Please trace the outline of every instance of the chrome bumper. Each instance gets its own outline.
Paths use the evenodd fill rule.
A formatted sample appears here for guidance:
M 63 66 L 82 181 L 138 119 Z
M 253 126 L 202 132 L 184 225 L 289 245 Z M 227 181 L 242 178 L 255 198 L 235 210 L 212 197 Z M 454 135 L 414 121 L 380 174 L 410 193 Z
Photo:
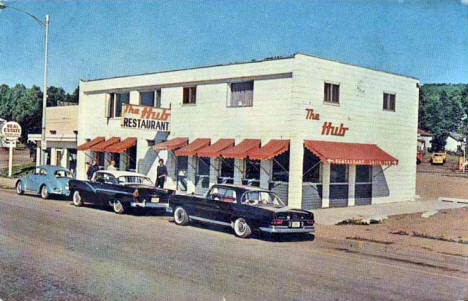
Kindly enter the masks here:
M 272 226 L 268 227 L 260 227 L 259 229 L 262 231 L 270 233 L 315 233 L 315 229 L 314 226 L 310 226 L 299 228 L 292 228 L 285 226 Z
M 148 203 L 150 202 L 144 203 L 130 202 L 130 206 L 132 207 L 151 208 L 169 208 L 168 205 L 169 207 L 168 203 Z

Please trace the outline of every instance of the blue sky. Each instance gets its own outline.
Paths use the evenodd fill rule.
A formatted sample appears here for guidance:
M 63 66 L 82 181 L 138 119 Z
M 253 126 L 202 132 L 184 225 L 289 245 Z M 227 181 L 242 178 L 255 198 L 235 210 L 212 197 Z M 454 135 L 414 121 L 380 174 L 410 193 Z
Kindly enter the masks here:
M 49 85 L 61 86 L 70 92 L 78 85 L 79 80 L 140 73 L 249 60 L 301 52 L 379 69 L 418 77 L 422 83 L 435 82 L 468 83 L 468 0 L 372 0 L 246 1 L 242 0 L 232 1 L 118 1 L 26 1 L 4 1 L 41 17 L 48 13 L 51 17 L 49 45 Z M 42 85 L 44 36 L 43 29 L 27 16 L 10 9 L 0 11 L 0 83 L 11 85 L 18 83 Z

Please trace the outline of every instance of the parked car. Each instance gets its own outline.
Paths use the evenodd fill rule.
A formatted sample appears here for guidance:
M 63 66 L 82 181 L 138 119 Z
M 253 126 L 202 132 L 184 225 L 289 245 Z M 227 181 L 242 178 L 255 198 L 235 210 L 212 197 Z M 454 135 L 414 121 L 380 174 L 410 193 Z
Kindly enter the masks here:
M 156 188 L 150 178 L 144 175 L 132 172 L 103 170 L 95 172 L 90 181 L 72 180 L 69 182 L 70 190 L 72 197 L 72 203 L 76 206 L 81 206 L 85 203 L 89 203 L 106 206 L 111 206 L 115 213 L 122 214 L 132 207 L 137 208 L 166 208 L 168 205 L 168 197 L 175 191 L 166 189 Z
M 68 185 L 69 181 L 73 177 L 71 171 L 65 168 L 57 166 L 44 165 L 34 168 L 34 170 L 25 176 L 21 177 L 16 183 L 16 191 L 20 196 L 26 192 L 30 192 L 35 194 L 39 194 L 43 199 L 47 199 L 51 195 L 59 195 L 68 197 L 70 193 Z
M 174 220 L 177 225 L 185 225 L 192 220 L 232 227 L 236 236 L 243 238 L 248 237 L 253 231 L 257 231 L 271 233 L 314 233 L 314 216 L 312 212 L 305 210 L 288 208 L 277 195 L 270 191 L 256 187 L 239 185 L 225 184 L 215 184 L 210 189 L 205 196 L 174 194 L 169 197 L 169 206 L 168 211 L 174 213 Z
M 447 153 L 445 152 L 436 152 L 432 154 L 430 163 L 433 164 L 438 164 L 443 165 L 446 161 L 447 157 Z

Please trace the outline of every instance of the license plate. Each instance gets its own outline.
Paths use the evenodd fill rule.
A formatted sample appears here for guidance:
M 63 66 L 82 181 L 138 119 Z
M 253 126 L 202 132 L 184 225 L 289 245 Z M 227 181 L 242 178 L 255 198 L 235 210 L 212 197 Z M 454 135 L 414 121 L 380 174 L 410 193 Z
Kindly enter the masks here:
M 159 197 L 152 197 L 151 200 L 152 203 L 159 203 Z
M 298 221 L 293 221 L 295 222 L 291 222 L 291 228 L 300 228 L 300 222 Z

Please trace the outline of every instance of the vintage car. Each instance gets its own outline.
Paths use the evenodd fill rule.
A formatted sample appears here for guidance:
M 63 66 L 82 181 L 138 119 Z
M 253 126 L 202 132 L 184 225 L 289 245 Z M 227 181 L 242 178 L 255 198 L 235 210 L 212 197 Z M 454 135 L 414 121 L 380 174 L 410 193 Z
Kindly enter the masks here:
M 174 216 L 174 220 L 177 225 L 186 225 L 190 220 L 216 224 L 231 227 L 232 227 L 236 236 L 243 238 L 247 237 L 254 231 L 273 233 L 314 233 L 314 216 L 312 212 L 300 209 L 293 209 L 286 207 L 277 195 L 270 191 L 250 186 L 226 184 L 217 184 L 212 186 L 205 196 L 175 194 L 169 197 L 169 203 L 168 212 L 173 212 Z
M 434 164 L 438 164 L 441 165 L 445 164 L 445 163 L 447 159 L 447 153 L 445 152 L 436 152 L 432 154 L 431 158 L 430 163 L 434 165 Z
M 72 180 L 69 183 L 73 206 L 81 206 L 85 203 L 90 203 L 105 206 L 111 206 L 115 213 L 121 214 L 132 208 L 166 208 L 168 205 L 168 196 L 174 192 L 173 190 L 156 188 L 151 180 L 147 176 L 133 172 L 121 171 L 102 170 L 95 172 L 90 181 Z
M 30 192 L 35 194 L 39 194 L 43 199 L 47 199 L 51 195 L 59 195 L 68 197 L 70 193 L 68 186 L 68 181 L 73 178 L 71 171 L 65 168 L 57 166 L 44 165 L 35 168 L 32 172 L 23 177 L 19 178 L 16 184 L 16 191 L 20 196 L 26 192 Z

